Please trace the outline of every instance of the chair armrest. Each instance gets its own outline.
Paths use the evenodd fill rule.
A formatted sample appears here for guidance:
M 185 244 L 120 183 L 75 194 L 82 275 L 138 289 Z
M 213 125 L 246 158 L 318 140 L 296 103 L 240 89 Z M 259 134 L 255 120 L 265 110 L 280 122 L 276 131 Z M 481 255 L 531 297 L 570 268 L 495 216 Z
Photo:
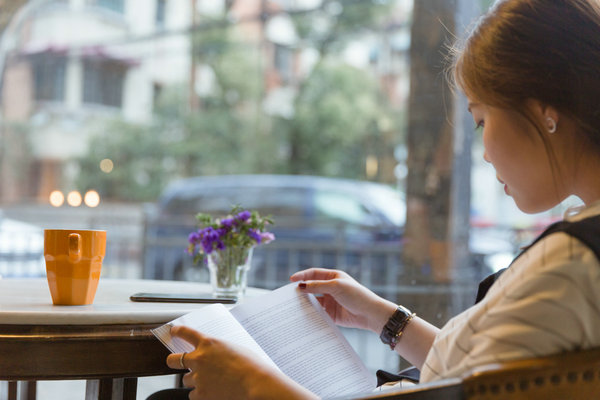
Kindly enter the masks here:
M 348 397 L 340 397 L 333 400 L 396 400 L 461 400 L 465 398 L 461 378 L 453 378 L 422 384 L 415 385 L 407 388 L 397 389 L 390 389 L 379 392 L 364 393 Z

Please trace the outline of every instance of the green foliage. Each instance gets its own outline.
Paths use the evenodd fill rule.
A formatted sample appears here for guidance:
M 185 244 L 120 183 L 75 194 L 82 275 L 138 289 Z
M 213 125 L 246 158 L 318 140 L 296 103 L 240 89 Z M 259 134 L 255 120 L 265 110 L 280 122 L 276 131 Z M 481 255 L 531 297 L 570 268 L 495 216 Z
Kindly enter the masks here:
M 356 177 L 362 175 L 363 163 L 357 163 L 356 159 L 365 159 L 361 155 L 366 140 L 373 134 L 377 135 L 377 121 L 386 116 L 384 102 L 377 88 L 377 82 L 363 71 L 338 62 L 326 62 L 320 64 L 313 72 L 307 81 L 296 101 L 296 113 L 291 121 L 281 121 L 282 130 L 286 127 L 290 143 L 293 147 L 290 166 L 295 173 Z
M 370 29 L 379 30 L 379 25 L 384 17 L 390 13 L 393 1 L 378 1 L 350 0 L 344 1 L 324 0 L 321 7 L 317 10 L 309 13 L 299 13 L 292 16 L 298 34 L 303 41 L 310 42 L 317 48 L 324 52 L 328 51 L 327 47 L 331 45 L 339 49 L 350 40 Z
M 81 190 L 94 189 L 98 191 L 103 198 L 136 201 L 141 201 L 156 198 L 170 177 L 172 171 L 165 162 L 164 153 L 164 139 L 159 136 L 157 131 L 146 126 L 126 123 L 120 120 L 109 121 L 92 140 L 90 144 L 88 154 L 79 160 L 80 170 L 77 184 Z M 113 170 L 107 173 L 100 170 L 100 162 L 104 159 L 110 159 L 114 165 Z
M 381 92 L 377 81 L 369 72 L 346 65 L 338 52 L 350 40 L 381 23 L 381 18 L 389 13 L 390 5 L 382 1 L 324 1 L 322 10 L 304 14 L 292 14 L 302 45 L 318 50 L 319 58 L 309 76 L 295 84 L 294 114 L 290 119 L 265 115 L 262 106 L 267 86 L 261 58 L 264 54 L 259 43 L 252 43 L 224 19 L 213 21 L 193 34 L 194 61 L 213 73 L 213 84 L 197 97 L 197 110 L 190 104 L 188 87 L 165 87 L 155 107 L 153 121 L 142 125 L 115 120 L 99 130 L 89 149 L 89 154 L 81 158 L 80 189 L 94 188 L 107 198 L 137 201 L 154 201 L 168 180 L 182 176 L 211 175 L 235 173 L 305 173 L 334 176 L 363 177 L 363 160 L 373 148 L 385 148 L 390 151 L 399 140 L 399 120 Z M 105 158 L 113 160 L 115 167 L 109 175 L 99 170 L 99 162 Z M 393 141 L 385 135 L 395 131 Z M 381 121 L 391 121 L 384 130 Z

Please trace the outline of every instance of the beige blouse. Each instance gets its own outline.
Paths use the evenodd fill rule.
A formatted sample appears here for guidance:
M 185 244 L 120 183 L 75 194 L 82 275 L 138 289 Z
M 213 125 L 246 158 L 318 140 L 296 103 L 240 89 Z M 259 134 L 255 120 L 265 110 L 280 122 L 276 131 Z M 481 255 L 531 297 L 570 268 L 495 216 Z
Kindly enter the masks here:
M 592 251 L 573 236 L 561 232 L 550 235 L 538 242 L 513 263 L 511 267 L 501 275 L 482 301 L 450 320 L 439 332 L 426 358 L 421 374 L 421 383 L 451 377 L 456 377 L 475 366 L 500 361 L 548 355 L 558 352 L 600 346 L 600 263 Z M 595 203 L 567 220 L 576 220 L 600 214 L 600 203 Z

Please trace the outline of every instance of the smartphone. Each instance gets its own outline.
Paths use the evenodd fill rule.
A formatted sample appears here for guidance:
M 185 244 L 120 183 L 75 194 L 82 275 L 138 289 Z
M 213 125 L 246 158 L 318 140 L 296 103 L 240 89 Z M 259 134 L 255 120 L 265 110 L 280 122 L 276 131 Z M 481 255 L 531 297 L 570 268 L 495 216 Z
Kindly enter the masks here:
M 209 294 L 193 294 L 171 293 L 136 293 L 130 296 L 130 300 L 136 302 L 160 302 L 183 303 L 214 303 L 235 304 L 238 300 L 235 298 L 222 298 L 214 297 Z

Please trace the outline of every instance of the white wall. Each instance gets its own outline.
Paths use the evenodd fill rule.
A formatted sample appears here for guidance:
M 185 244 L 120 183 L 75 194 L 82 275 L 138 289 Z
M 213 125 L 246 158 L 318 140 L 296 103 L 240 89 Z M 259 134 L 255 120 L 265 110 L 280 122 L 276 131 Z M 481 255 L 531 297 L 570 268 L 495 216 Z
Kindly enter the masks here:
M 46 105 L 32 119 L 37 121 L 33 152 L 40 158 L 66 159 L 84 154 L 87 148 L 89 122 L 96 117 L 121 115 L 132 122 L 147 122 L 151 119 L 155 83 L 166 85 L 186 82 L 189 76 L 190 60 L 190 49 L 187 31 L 191 22 L 191 5 L 189 0 L 167 0 L 165 26 L 158 31 L 155 23 L 156 13 L 156 1 L 140 0 L 126 0 L 124 14 L 119 14 L 109 10 L 86 6 L 85 0 L 72 0 L 68 3 L 59 3 L 44 7 L 35 14 L 23 48 L 29 51 L 51 47 L 58 49 L 68 49 L 69 58 L 65 81 L 65 103 Z M 134 62 L 126 74 L 124 84 L 122 109 L 82 104 L 83 77 L 81 51 L 90 46 L 98 46 L 111 55 Z M 58 145 L 62 141 L 70 144 L 65 146 Z

